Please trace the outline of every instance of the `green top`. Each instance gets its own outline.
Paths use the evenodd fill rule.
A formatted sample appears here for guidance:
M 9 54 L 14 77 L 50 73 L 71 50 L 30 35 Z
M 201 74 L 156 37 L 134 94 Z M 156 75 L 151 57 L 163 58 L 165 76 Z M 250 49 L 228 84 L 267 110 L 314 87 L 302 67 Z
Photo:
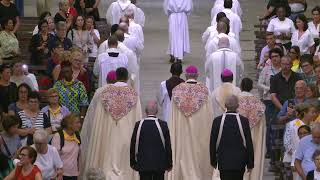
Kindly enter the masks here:
M 13 51 L 18 52 L 19 48 L 19 43 L 14 33 L 9 33 L 5 31 L 1 31 L 0 34 L 0 57 L 3 58 L 9 58 L 14 56 Z

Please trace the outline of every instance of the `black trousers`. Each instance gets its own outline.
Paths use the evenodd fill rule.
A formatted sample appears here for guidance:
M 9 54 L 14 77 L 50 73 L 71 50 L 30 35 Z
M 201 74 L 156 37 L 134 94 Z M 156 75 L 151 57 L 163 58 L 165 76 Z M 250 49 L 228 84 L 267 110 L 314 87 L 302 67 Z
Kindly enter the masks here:
M 63 176 L 63 180 L 77 180 L 77 177 L 75 176 Z
M 240 171 L 232 170 L 220 170 L 220 176 L 221 180 L 243 180 L 244 172 L 245 171 L 239 170 Z
M 140 171 L 139 174 L 140 176 L 140 180 L 164 180 L 164 171 Z

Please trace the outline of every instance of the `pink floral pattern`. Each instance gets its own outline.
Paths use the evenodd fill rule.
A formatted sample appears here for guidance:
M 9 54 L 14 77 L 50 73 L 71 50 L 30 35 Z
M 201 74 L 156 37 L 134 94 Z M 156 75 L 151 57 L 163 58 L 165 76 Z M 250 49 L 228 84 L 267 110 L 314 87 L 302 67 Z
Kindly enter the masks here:
M 184 116 L 188 117 L 195 113 L 196 112 L 207 102 L 209 93 L 207 87 L 200 83 L 194 84 L 184 83 L 182 83 L 173 89 L 172 96 L 172 98 L 175 103 L 180 111 L 184 114 Z
M 250 127 L 252 128 L 263 118 L 261 118 L 264 114 L 265 108 L 264 104 L 257 98 L 254 96 L 240 96 L 239 99 L 239 105 L 238 112 L 243 116 L 248 118 L 249 120 Z
M 102 95 L 102 102 L 104 106 L 106 111 L 110 112 L 111 115 L 116 121 L 127 115 L 136 104 L 138 98 L 137 94 L 134 89 L 131 88 L 127 86 L 119 86 L 109 85 L 103 90 Z

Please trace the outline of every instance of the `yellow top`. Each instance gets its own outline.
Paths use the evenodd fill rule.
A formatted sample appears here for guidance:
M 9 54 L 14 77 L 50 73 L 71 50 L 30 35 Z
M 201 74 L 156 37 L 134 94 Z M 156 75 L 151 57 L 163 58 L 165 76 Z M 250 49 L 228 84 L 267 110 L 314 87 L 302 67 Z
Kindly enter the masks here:
M 293 66 L 292 66 L 291 70 L 295 72 L 299 71 L 300 67 L 300 60 L 299 59 L 295 59 L 293 62 Z
M 79 144 L 80 144 L 80 140 L 76 137 L 76 134 L 71 135 L 71 136 L 68 134 L 63 130 L 64 137 L 65 141 L 74 141 L 78 143 Z

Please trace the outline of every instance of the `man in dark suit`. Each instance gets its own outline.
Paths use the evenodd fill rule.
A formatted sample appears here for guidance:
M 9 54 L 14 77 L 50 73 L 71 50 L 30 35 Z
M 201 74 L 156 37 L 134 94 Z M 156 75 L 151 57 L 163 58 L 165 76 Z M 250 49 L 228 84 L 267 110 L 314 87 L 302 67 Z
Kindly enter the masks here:
M 139 172 L 140 176 L 140 180 L 164 180 L 164 174 L 166 170 L 170 170 L 172 167 L 172 155 L 170 137 L 169 130 L 166 122 L 158 119 L 156 115 L 158 111 L 157 102 L 153 101 L 148 102 L 145 110 L 148 117 L 136 123 L 132 136 L 131 140 L 130 151 L 130 164 L 133 169 Z
M 214 119 L 211 132 L 210 145 L 210 152 L 211 164 L 214 168 L 218 168 L 220 171 L 220 176 L 221 180 L 243 180 L 243 176 L 246 168 L 246 166 L 249 172 L 254 166 L 254 154 L 250 128 L 248 119 L 238 114 L 236 111 L 239 105 L 238 99 L 235 95 L 231 95 L 226 99 L 225 106 L 227 108 L 227 112 L 220 116 Z

